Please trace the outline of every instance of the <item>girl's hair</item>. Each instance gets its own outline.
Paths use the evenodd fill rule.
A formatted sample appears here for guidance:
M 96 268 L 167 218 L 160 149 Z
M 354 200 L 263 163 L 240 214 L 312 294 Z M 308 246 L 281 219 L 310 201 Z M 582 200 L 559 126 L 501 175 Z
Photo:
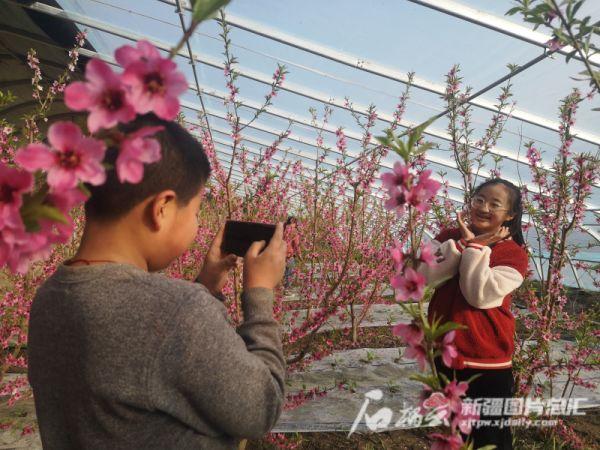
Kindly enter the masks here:
M 503 226 L 507 226 L 514 241 L 521 246 L 525 246 L 525 240 L 522 231 L 522 209 L 523 211 L 521 192 L 519 188 L 509 181 L 499 178 L 493 178 L 484 182 L 475 188 L 473 195 L 477 194 L 483 187 L 496 184 L 502 184 L 509 190 L 511 203 L 511 207 L 510 214 L 514 216 L 511 220 L 504 222 Z

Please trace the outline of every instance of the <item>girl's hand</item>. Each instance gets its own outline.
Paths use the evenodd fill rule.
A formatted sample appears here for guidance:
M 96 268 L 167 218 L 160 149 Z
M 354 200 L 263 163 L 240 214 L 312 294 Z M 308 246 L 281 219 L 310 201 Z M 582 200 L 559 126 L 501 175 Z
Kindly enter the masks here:
M 495 243 L 505 239 L 510 236 L 510 232 L 508 227 L 502 226 L 498 230 L 494 232 L 490 232 L 479 235 L 470 240 L 469 243 L 475 243 L 480 245 L 487 246 Z
M 457 221 L 459 225 L 461 236 L 467 242 L 475 238 L 475 234 L 473 232 L 469 227 L 464 221 L 463 216 L 464 211 L 460 211 L 458 212 L 457 213 Z
M 224 233 L 224 225 L 223 225 L 212 242 L 204 261 L 202 269 L 196 280 L 205 286 L 212 294 L 219 294 L 226 283 L 228 274 L 233 268 L 241 266 L 241 259 L 238 259 L 236 255 L 230 254 L 225 254 L 221 249 Z

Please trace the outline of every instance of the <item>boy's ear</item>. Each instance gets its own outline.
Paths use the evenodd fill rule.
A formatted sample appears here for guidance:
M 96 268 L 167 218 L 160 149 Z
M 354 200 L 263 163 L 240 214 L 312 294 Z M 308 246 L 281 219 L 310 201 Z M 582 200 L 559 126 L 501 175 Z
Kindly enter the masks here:
M 172 190 L 165 190 L 155 195 L 150 201 L 148 205 L 148 208 L 150 216 L 150 223 L 155 230 L 159 230 L 161 228 L 165 221 L 174 210 L 173 208 L 176 206 L 176 193 Z

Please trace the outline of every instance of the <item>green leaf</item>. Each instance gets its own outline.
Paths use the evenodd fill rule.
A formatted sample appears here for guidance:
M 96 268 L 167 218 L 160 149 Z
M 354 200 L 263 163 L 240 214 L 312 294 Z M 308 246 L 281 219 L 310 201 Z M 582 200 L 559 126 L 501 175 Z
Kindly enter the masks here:
M 78 187 L 88 198 L 92 195 L 91 194 L 90 190 L 86 187 L 84 183 L 80 182 L 78 186 Z
M 35 210 L 38 219 L 40 218 L 44 218 L 66 224 L 68 222 L 65 216 L 61 212 L 60 210 L 55 207 L 48 205 L 39 205 Z
M 468 327 L 457 323 L 451 322 L 446 322 L 440 326 L 435 328 L 433 332 L 433 338 L 434 340 L 440 337 L 453 330 L 464 329 L 468 329 Z
M 218 10 L 222 8 L 230 2 L 230 0 L 192 0 L 193 7 L 192 10 L 192 17 L 195 22 L 201 22 L 209 18 L 211 18 L 216 14 Z
M 447 376 L 443 373 L 442 372 L 438 372 L 438 376 L 443 380 L 445 386 L 446 385 L 450 383 L 450 381 Z
M 424 153 L 428 150 L 435 147 L 437 145 L 431 142 L 425 142 L 425 143 L 418 147 L 418 148 L 414 153 L 415 155 L 419 155 Z
M 577 12 L 581 6 L 582 6 L 584 2 L 583 1 L 579 1 L 574 7 L 572 11 L 572 17 L 574 17 Z
M 470 384 L 473 381 L 478 378 L 483 374 L 480 373 L 478 373 L 474 375 L 469 378 L 470 379 L 465 380 L 466 382 Z
M 520 11 L 521 11 L 521 7 L 513 7 L 504 14 L 507 15 L 513 15 Z
M 26 231 L 31 233 L 32 232 L 36 232 L 40 230 L 40 226 L 37 220 L 30 216 L 25 216 L 27 217 L 22 217 L 22 218 L 25 228 Z
M 389 139 L 387 136 L 376 136 L 375 138 L 377 142 L 386 147 L 391 147 Z
M 566 62 L 568 63 L 571 58 L 577 54 L 577 50 L 575 49 L 566 56 Z
M 414 374 L 409 377 L 409 379 L 423 383 L 435 390 L 439 388 L 439 381 L 437 377 L 418 374 Z
M 545 23 L 545 21 L 543 18 L 539 17 L 532 17 L 524 19 L 527 22 L 532 23 L 540 25 Z

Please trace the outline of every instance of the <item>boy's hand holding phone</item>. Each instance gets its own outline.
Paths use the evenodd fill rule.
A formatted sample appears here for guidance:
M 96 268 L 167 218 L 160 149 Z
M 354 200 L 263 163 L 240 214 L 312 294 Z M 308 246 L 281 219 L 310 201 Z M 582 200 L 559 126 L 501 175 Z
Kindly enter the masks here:
M 274 289 L 282 279 L 285 270 L 287 249 L 287 245 L 283 238 L 283 223 L 279 222 L 277 225 L 273 236 L 268 244 L 264 241 L 259 241 L 255 242 L 251 245 L 244 258 L 244 263 L 243 286 L 244 290 L 259 287 Z
M 221 248 L 224 235 L 225 226 L 223 225 L 213 240 L 204 261 L 202 269 L 196 280 L 208 288 L 213 295 L 220 294 L 226 282 L 229 273 L 238 263 L 238 256 L 224 253 Z

